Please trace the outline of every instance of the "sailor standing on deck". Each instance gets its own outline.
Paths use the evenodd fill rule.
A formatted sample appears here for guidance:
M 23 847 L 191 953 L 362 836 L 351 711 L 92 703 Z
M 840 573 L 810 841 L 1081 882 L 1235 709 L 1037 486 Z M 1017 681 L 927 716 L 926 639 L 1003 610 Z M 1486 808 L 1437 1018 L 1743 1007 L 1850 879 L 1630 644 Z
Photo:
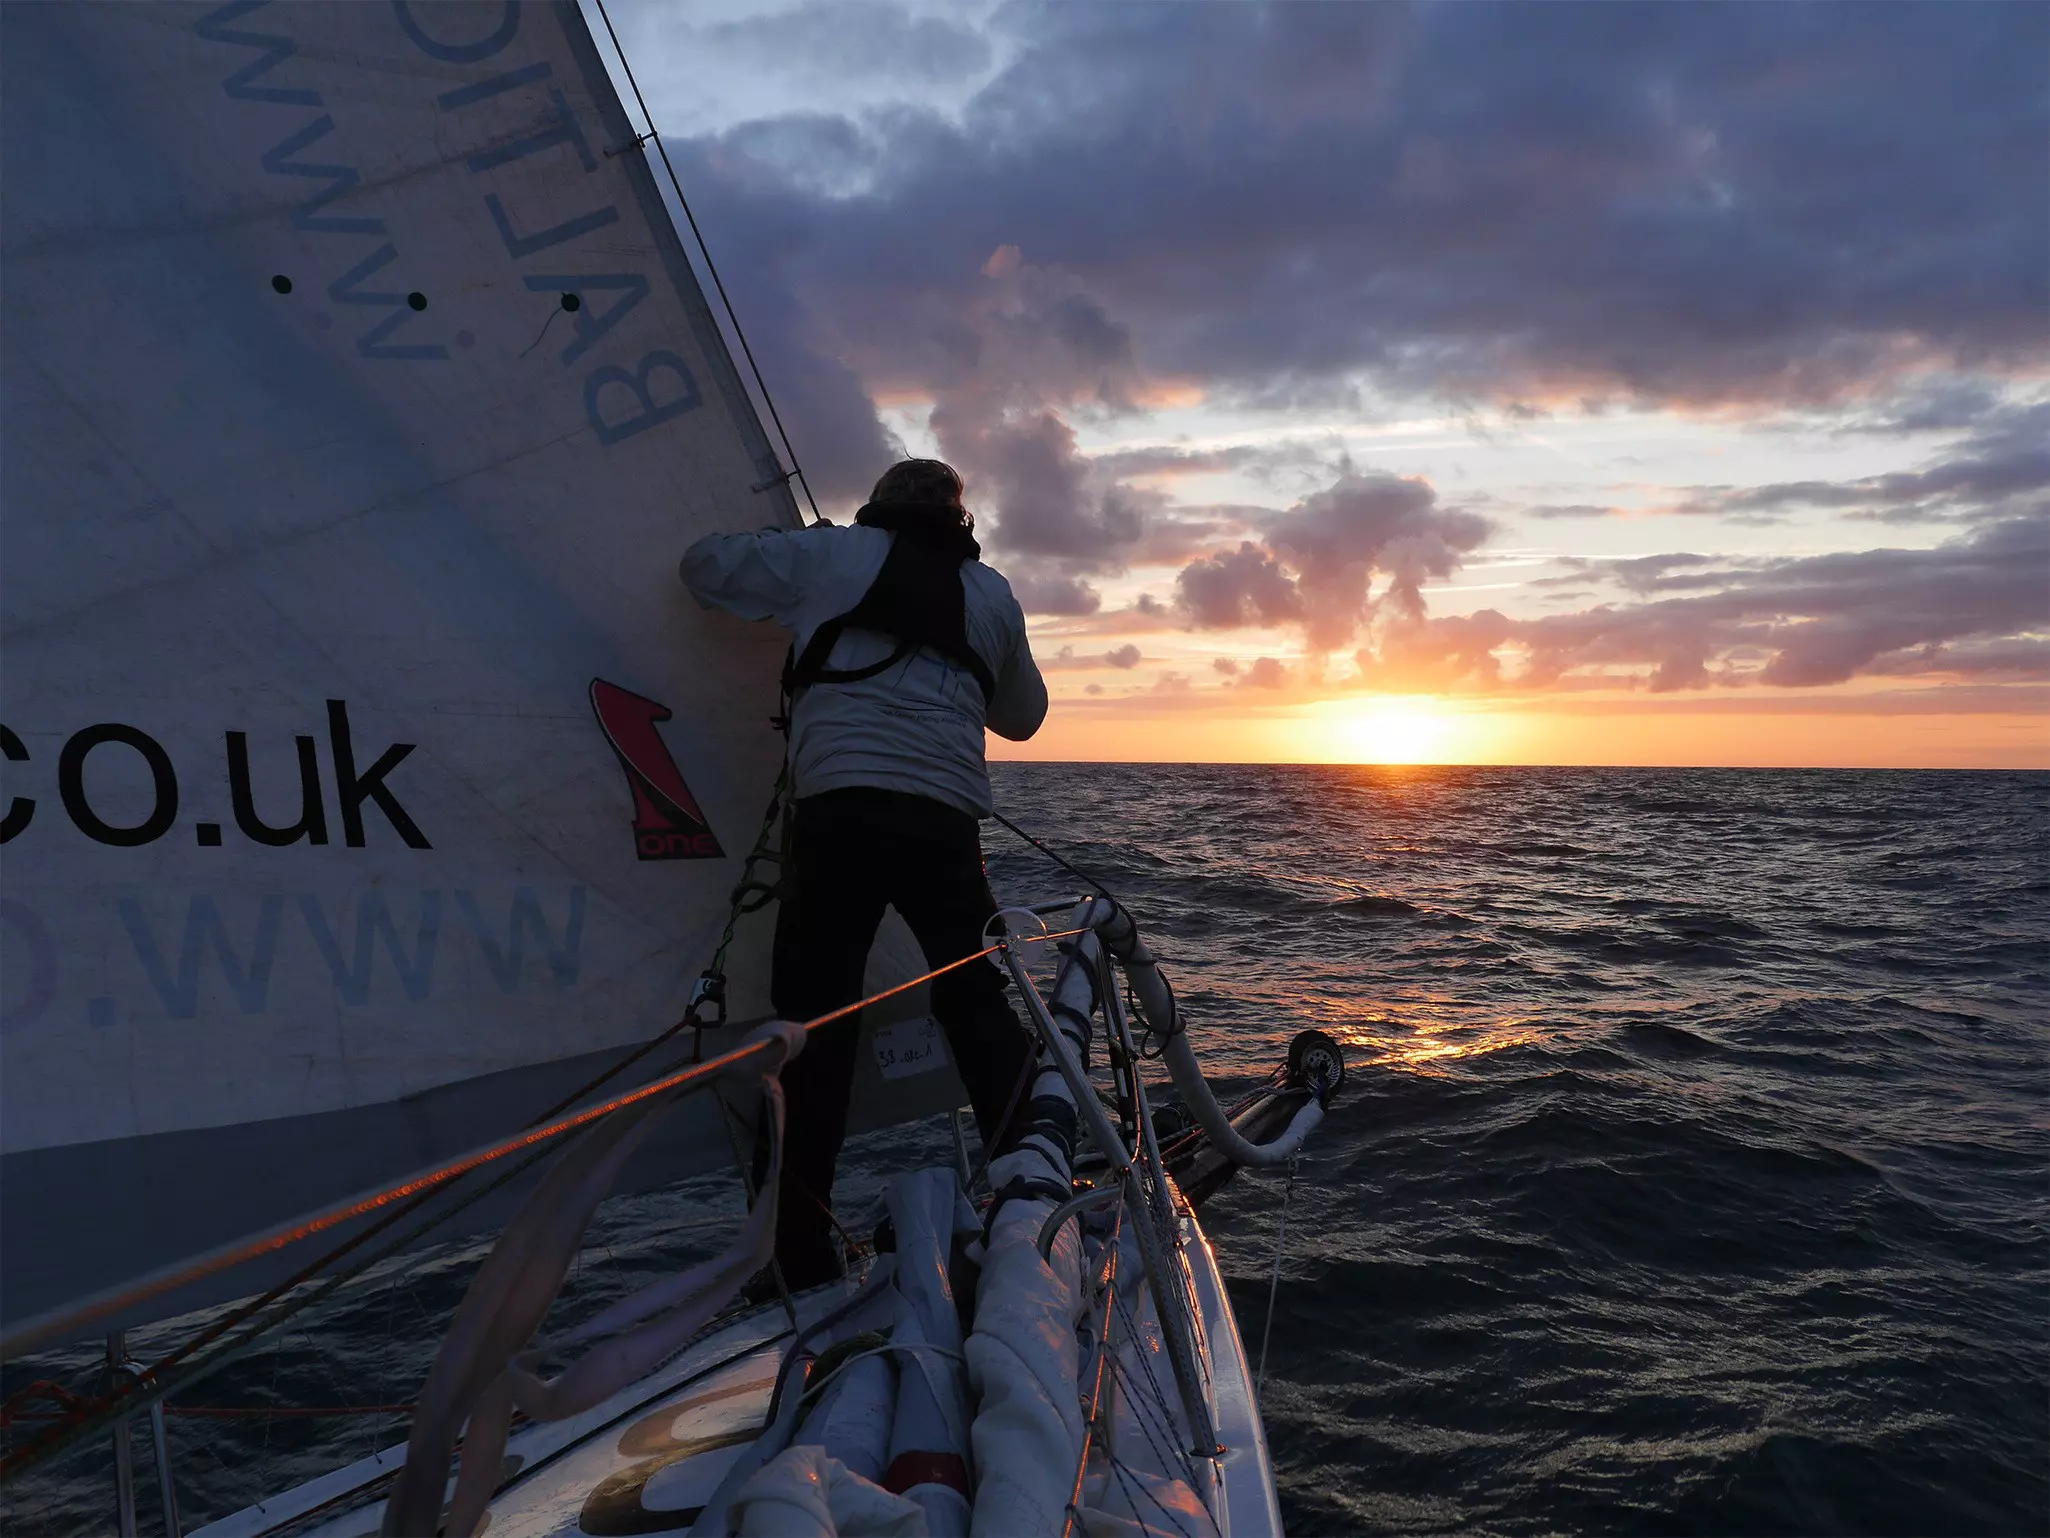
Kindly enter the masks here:
M 707 536 L 684 553 L 682 579 L 699 601 L 753 620 L 772 619 L 793 633 L 789 751 L 795 810 L 773 950 L 771 1003 L 780 1016 L 801 1022 L 861 997 L 865 962 L 886 904 L 897 907 L 934 967 L 982 948 L 984 923 L 997 909 L 983 868 L 978 821 L 992 812 L 983 731 L 1022 741 L 1034 735 L 1047 713 L 1047 691 L 1029 651 L 1021 608 L 1003 576 L 981 562 L 959 475 L 939 460 L 911 459 L 886 471 L 852 525 Z M 792 1291 L 839 1276 L 829 1209 L 834 1168 L 845 1130 L 860 1020 L 854 1016 L 818 1030 L 782 1074 L 788 1115 L 775 1252 Z M 970 1098 L 986 1147 L 1000 1147 L 1004 1121 L 1031 1056 L 1030 1040 L 1005 999 L 1002 974 L 981 964 L 953 970 L 932 984 L 932 1005 Z

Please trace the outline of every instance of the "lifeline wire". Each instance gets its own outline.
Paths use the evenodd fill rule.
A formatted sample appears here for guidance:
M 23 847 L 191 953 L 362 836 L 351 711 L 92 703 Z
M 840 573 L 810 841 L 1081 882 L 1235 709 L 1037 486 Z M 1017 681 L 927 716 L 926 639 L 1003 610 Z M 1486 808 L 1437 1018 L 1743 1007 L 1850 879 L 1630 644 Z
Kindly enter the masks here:
M 1104 898 L 1116 903 L 1115 897 L 1097 878 L 1076 866 L 1049 848 L 1037 838 L 1024 830 L 1001 813 L 992 810 L 990 814 L 992 818 L 1015 835 L 1031 845 L 1065 871 L 1090 885 Z
M 824 521 L 749 344 L 668 155 L 665 142 L 659 134 L 605 6 L 604 0 L 596 0 L 596 5 L 646 125 L 648 137 L 654 140 L 671 184 L 713 282 L 792 466 L 787 479 L 795 478 L 803 487 L 815 522 Z
M 1168 1448 L 1176 1448 L 1179 1441 L 1175 1434 L 1173 1413 L 1167 1402 L 1166 1395 L 1153 1371 L 1149 1353 L 1142 1352 L 1136 1357 L 1151 1398 L 1140 1395 L 1136 1381 L 1121 1360 L 1113 1358 L 1111 1366 L 1115 1378 L 1126 1385 L 1126 1396 L 1134 1411 L 1134 1422 L 1139 1426 L 1162 1469 L 1167 1471 L 1175 1461 L 1154 1436 L 1154 1420 L 1146 1412 L 1149 1408 L 1157 1417 L 1162 1439 Z M 1127 1336 L 1135 1341 L 1142 1339 L 1125 1297 L 1121 1294 L 1114 1297 L 1114 1306 L 1125 1326 Z M 1192 1489 L 1196 1482 L 1194 1467 L 1186 1454 L 1178 1459 Z M 1156 1323 L 1161 1317 L 1156 1309 Z
M 325 1418 L 361 1415 L 391 1415 L 410 1414 L 418 1407 L 412 1403 L 368 1405 L 280 1406 L 269 1405 L 213 1406 L 168 1405 L 163 1408 L 167 1415 L 206 1418 Z M 64 1412 L 60 1410 L 44 1411 L 18 1411 L 8 1418 L 8 1422 L 63 1419 Z
M 230 1311 L 136 1376 L 157 1384 L 158 1398 L 222 1365 L 288 1319 L 323 1300 L 339 1286 L 518 1177 L 549 1151 L 541 1148 L 426 1223 L 416 1227 L 348 1271 L 329 1278 L 325 1287 L 279 1310 L 193 1370 L 166 1381 L 165 1372 L 209 1344 L 224 1337 L 448 1189 L 452 1181 L 423 1190 L 273 1287 Z M 739 918 L 762 907 L 761 897 L 749 904 L 751 894 L 772 890 L 752 878 L 757 863 L 776 860 L 766 850 L 788 777 L 787 761 L 773 788 L 760 833 L 743 866 L 741 878 L 732 894 L 725 928 L 706 976 L 723 979 L 723 963 Z M 703 1034 L 696 997 L 683 1016 L 541 1113 L 529 1128 L 559 1115 L 691 1026 L 695 1030 L 692 1063 L 701 1062 Z M 35 1384 L 0 1403 L 0 1425 L 13 1419 L 17 1401 L 34 1392 Z M 723 990 L 719 1002 L 723 1021 Z
M 1098 878 L 1072 863 L 1002 814 L 992 809 L 991 818 L 1029 844 L 1066 872 L 1087 883 L 1105 899 L 1116 905 L 1118 900 Z M 1177 1008 L 1173 1010 L 1173 1018 L 1166 1029 L 1159 1031 L 1138 1007 L 1136 999 L 1131 999 L 1131 1006 L 1142 1022 L 1142 1031 L 1137 1047 L 1139 1057 L 1149 1061 L 1157 1059 L 1164 1048 L 1164 1039 L 1179 1033 L 1183 1027 Z M 1160 980 L 1172 1007 L 1174 1001 L 1172 989 L 1163 975 Z M 1147 1048 L 1157 1034 L 1163 1038 L 1163 1044 Z
M 65 1314 L 34 1321 L 0 1345 L 0 1353 L 13 1356 L 125 1309 L 369 1213 L 400 1198 L 431 1191 L 464 1174 L 521 1149 L 532 1149 L 562 1134 L 573 1133 L 610 1114 L 701 1077 L 708 1079 L 753 1057 L 765 1043 L 738 1048 L 561 1119 L 528 1130 L 374 1195 L 329 1210 L 290 1229 L 214 1254 L 155 1277 L 127 1291 L 91 1300 Z M 0 1478 L 10 1478 L 110 1423 L 119 1421 L 172 1392 L 188 1375 L 173 1380 L 142 1381 L 56 1433 L 0 1460 Z M 1002 950 L 1005 942 L 999 942 L 802 1024 L 806 1033 Z M 1032 937 L 1036 940 L 1059 940 L 1084 933 L 1079 929 Z M 232 1349 L 240 1349 L 281 1319 L 255 1330 Z M 437 1216 L 417 1233 L 444 1221 Z
M 234 1309 L 139 1375 L 153 1380 L 206 1345 L 227 1334 L 430 1201 L 445 1188 L 445 1183 L 426 1189 L 254 1299 Z M 237 1343 L 239 1348 L 324 1297 L 338 1285 L 500 1188 L 546 1154 L 544 1149 L 509 1170 L 488 1185 L 469 1194 L 453 1208 L 436 1215 L 425 1227 L 419 1227 L 351 1271 L 333 1279 L 328 1287 L 279 1314 Z M 556 1117 L 696 1022 L 689 1012 L 529 1122 L 530 1127 Z M 701 1054 L 693 1051 L 694 1064 Z M 729 917 L 728 939 L 733 926 Z
M 174 1268 L 129 1289 L 88 1302 L 60 1315 L 34 1322 L 0 1344 L 0 1351 L 11 1356 L 121 1311 L 389 1205 L 392 1201 L 431 1188 L 512 1153 L 534 1146 L 688 1082 L 736 1066 L 762 1052 L 770 1043 L 758 1042 L 725 1053 L 568 1116 L 522 1132 L 380 1192 L 328 1210 L 293 1227 Z M 1003 949 L 1001 942 L 802 1024 L 807 1033 Z
M 442 1186 L 418 1194 L 259 1296 L 232 1310 L 139 1375 L 156 1380 L 168 1369 L 228 1333 L 441 1194 Z M 744 861 L 740 879 L 731 895 L 725 928 L 706 975 L 723 979 L 723 964 L 739 918 L 763 905 L 746 901 L 762 884 L 752 879 L 755 866 L 763 860 L 776 860 L 766 850 L 789 774 L 786 762 L 773 788 L 756 843 Z M 683 1016 L 541 1113 L 529 1126 L 555 1118 L 681 1033 L 688 1026 L 695 1030 L 692 1063 L 702 1061 L 702 1025 L 695 997 Z M 407 1244 L 427 1230 L 417 1228 L 386 1249 L 249 1334 L 236 1349 L 332 1292 L 334 1287 Z M 544 1155 L 539 1152 L 436 1217 L 430 1227 L 442 1223 L 518 1176 Z M 723 991 L 719 1001 L 723 1021 Z

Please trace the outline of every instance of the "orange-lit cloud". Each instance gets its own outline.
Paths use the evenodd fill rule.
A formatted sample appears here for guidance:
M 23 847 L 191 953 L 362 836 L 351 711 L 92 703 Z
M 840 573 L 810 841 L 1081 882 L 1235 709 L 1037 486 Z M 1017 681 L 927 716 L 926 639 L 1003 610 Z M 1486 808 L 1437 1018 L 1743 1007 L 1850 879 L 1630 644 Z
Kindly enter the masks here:
M 1189 409 L 1202 405 L 1207 397 L 1207 392 L 1200 383 L 1188 380 L 1153 380 L 1135 389 L 1132 394 L 1133 404 L 1146 409 Z
M 1257 706 L 1246 692 L 1187 687 L 1115 699 L 1107 695 L 1058 701 L 1041 733 L 1027 744 L 991 742 L 992 757 L 1050 760 L 1366 763 L 1430 763 L 1786 767 L 2050 768 L 2050 689 L 1985 692 L 1968 701 L 1949 701 L 1936 689 L 1862 697 L 1678 700 L 1602 699 L 1484 704 L 1461 700 L 1370 697 Z
M 1622 32 L 1602 7 L 1043 7 L 941 19 L 880 0 L 857 26 L 818 6 L 645 29 L 665 121 L 695 124 L 671 146 L 721 232 L 721 255 L 794 439 L 826 502 L 859 496 L 897 445 L 954 459 L 968 475 L 980 538 L 1023 602 L 1057 697 L 1040 756 L 1235 759 L 1437 757 L 1495 762 L 2041 762 L 2041 683 L 2050 661 L 2050 148 L 2043 85 L 2050 12 L 2043 7 L 1644 8 Z M 802 89 L 714 112 L 750 71 L 795 71 Z

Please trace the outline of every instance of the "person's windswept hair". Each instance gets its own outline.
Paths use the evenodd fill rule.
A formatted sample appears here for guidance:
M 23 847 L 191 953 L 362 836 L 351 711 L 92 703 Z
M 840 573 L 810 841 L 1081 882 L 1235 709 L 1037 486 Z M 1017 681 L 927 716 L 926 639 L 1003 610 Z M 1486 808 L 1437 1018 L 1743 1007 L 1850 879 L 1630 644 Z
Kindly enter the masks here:
M 898 462 L 887 469 L 875 484 L 869 498 L 871 503 L 897 503 L 961 507 L 964 489 L 963 479 L 950 465 L 935 459 L 912 458 Z
M 860 525 L 907 532 L 924 539 L 937 541 L 971 558 L 979 557 L 980 547 L 973 537 L 975 519 L 963 504 L 964 484 L 961 475 L 943 461 L 913 458 L 894 463 L 876 482 L 868 502 L 856 512 L 855 522 Z

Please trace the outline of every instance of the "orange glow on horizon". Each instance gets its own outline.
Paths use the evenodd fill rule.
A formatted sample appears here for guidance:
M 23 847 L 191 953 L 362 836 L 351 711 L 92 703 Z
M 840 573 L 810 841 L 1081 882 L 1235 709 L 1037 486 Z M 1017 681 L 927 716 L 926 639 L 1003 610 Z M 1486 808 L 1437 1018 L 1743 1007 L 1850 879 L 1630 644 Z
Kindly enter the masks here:
M 1260 708 L 1234 699 L 1170 709 L 1145 701 L 1056 701 L 1043 730 L 1026 744 L 988 739 L 991 758 L 1057 761 L 1234 763 L 2050 769 L 2050 717 L 2027 713 L 1895 713 L 1822 708 L 1814 710 L 1707 711 L 1647 701 L 1640 707 L 1591 712 L 1538 701 L 1471 704 L 1424 697 L 1384 696 Z

